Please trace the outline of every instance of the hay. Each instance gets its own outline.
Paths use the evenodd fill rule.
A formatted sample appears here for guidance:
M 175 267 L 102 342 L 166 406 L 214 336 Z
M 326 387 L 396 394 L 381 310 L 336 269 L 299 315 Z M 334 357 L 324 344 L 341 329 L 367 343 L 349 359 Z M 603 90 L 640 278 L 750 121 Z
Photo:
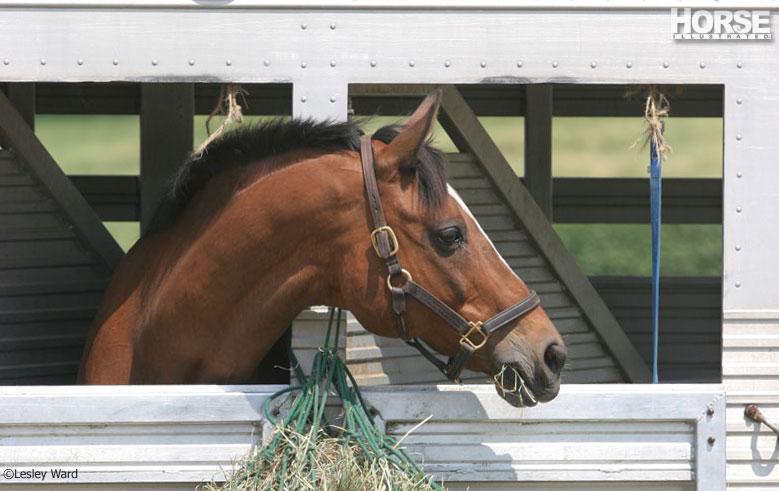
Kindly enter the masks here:
M 641 149 L 645 148 L 651 142 L 657 153 L 663 160 L 667 160 L 667 154 L 671 152 L 672 148 L 666 144 L 663 135 L 665 120 L 669 114 L 670 108 L 669 101 L 657 85 L 649 85 L 647 89 L 647 93 L 645 105 L 644 118 L 646 126 L 642 134 L 633 143 L 630 147 L 631 149 L 635 148 L 641 144 Z M 628 96 L 638 93 L 640 90 L 628 92 Z
M 244 121 L 243 117 L 242 108 L 237 102 L 237 98 L 240 94 L 242 98 L 246 93 L 239 84 L 223 84 L 220 88 L 219 101 L 208 117 L 205 124 L 208 137 L 190 156 L 194 160 L 201 158 L 210 143 L 219 137 L 223 132 L 226 127 L 234 122 L 239 124 Z M 225 119 L 216 130 L 212 133 L 210 129 L 210 124 L 213 117 L 220 114 L 226 114 Z

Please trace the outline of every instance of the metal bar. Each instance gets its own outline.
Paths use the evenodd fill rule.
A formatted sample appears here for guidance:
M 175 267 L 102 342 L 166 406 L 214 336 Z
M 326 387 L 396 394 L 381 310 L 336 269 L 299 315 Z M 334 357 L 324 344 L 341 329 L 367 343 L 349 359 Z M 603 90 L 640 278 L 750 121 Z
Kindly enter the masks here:
M 6 88 L 8 98 L 31 129 L 34 130 L 35 126 L 36 102 L 36 83 L 26 82 L 28 83 L 9 83 Z
M 141 121 L 140 214 L 142 232 L 146 230 L 160 200 L 167 190 L 170 181 L 175 172 L 193 150 L 194 100 L 194 88 L 192 84 L 143 84 L 141 90 Z
M 552 140 L 553 85 L 545 84 L 527 86 L 525 92 L 525 185 L 548 220 L 553 222 Z

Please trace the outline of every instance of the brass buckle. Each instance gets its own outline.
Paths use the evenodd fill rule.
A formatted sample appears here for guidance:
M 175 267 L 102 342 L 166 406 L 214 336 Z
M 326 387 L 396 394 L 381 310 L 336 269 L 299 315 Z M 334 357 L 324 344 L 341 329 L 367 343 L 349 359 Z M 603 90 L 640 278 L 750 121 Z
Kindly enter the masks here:
M 372 245 L 376 253 L 379 257 L 383 259 L 387 259 L 397 254 L 399 250 L 399 245 L 395 234 L 391 227 L 387 226 L 382 226 L 377 228 L 372 231 L 370 237 Z M 393 248 L 386 257 L 381 255 L 378 245 L 377 239 L 377 235 L 382 232 L 388 232 L 390 242 Z
M 488 338 L 488 335 L 481 330 L 482 324 L 481 320 L 476 322 L 468 322 L 470 328 L 465 334 L 461 335 L 460 344 L 466 343 L 471 346 L 475 351 L 481 348 L 485 345 Z M 473 332 L 478 332 L 483 338 L 479 344 L 476 344 L 468 338 Z
M 406 270 L 405 269 L 401 269 L 401 273 L 408 281 L 412 281 L 412 277 L 410 273 Z M 391 283 L 391 279 L 394 275 L 387 275 L 386 282 L 387 287 L 391 292 L 393 287 Z

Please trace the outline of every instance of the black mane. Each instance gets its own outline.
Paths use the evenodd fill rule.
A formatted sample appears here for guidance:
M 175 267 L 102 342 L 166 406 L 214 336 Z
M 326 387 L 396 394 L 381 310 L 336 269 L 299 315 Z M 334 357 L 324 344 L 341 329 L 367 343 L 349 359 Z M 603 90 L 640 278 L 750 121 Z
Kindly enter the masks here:
M 346 151 L 359 151 L 359 138 L 364 132 L 356 122 L 343 122 L 277 119 L 259 123 L 246 125 L 225 134 L 210 144 L 202 156 L 189 158 L 178 170 L 168 191 L 158 206 L 145 235 L 163 230 L 174 224 L 191 201 L 215 176 L 228 170 L 249 165 L 261 165 L 266 173 L 277 169 L 272 165 L 280 165 L 278 159 L 269 160 L 269 157 L 281 155 L 295 150 L 310 149 L 320 151 L 324 154 Z M 433 208 L 443 203 L 447 192 L 446 177 L 443 154 L 426 143 L 422 147 L 419 160 L 414 166 L 421 197 L 425 204 Z M 398 133 L 399 125 L 382 127 L 374 133 L 372 138 L 388 144 Z

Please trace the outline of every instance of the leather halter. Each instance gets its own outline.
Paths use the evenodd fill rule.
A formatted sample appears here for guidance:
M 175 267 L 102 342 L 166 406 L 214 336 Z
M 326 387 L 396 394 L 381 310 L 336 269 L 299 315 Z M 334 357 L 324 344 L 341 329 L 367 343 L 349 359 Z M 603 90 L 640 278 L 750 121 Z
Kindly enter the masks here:
M 513 321 L 526 315 L 539 305 L 540 301 L 535 291 L 531 291 L 528 296 L 485 321 L 468 321 L 412 279 L 412 275 L 400 266 L 397 255 L 399 248 L 399 244 L 392 228 L 387 225 L 381 203 L 375 171 L 375 159 L 372 146 L 372 135 L 362 135 L 360 152 L 364 183 L 368 204 L 375 228 L 370 236 L 373 247 L 378 256 L 384 261 L 388 271 L 386 283 L 391 295 L 392 305 L 400 338 L 416 349 L 445 375 L 449 379 L 460 383 L 459 377 L 471 355 L 486 344 L 488 338 L 492 333 Z M 418 338 L 409 338 L 405 325 L 403 315 L 406 310 L 406 295 L 410 295 L 427 307 L 449 324 L 460 336 L 460 347 L 457 353 L 445 363 L 437 358 Z M 392 279 L 398 276 L 403 276 L 405 280 L 402 286 L 392 285 Z

